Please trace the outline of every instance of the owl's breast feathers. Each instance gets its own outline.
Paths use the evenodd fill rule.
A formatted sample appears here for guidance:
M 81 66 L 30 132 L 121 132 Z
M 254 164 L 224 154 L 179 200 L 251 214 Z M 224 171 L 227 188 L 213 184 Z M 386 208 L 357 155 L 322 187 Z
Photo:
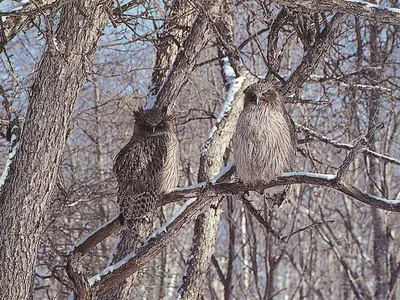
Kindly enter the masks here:
M 259 182 L 267 182 L 274 179 L 285 171 L 291 170 L 294 164 L 295 153 L 291 124 L 288 120 L 286 113 L 283 107 L 274 107 L 262 105 L 248 105 L 242 112 L 239 119 L 234 139 L 234 155 L 237 167 L 237 171 L 239 176 L 245 183 L 252 184 Z
M 150 189 L 156 191 L 157 194 L 164 193 L 177 185 L 178 175 L 178 141 L 176 135 L 172 132 L 158 133 L 151 137 L 133 137 L 129 143 L 120 151 L 116 158 L 114 168 L 119 185 L 130 185 L 134 192 L 138 193 L 146 191 Z

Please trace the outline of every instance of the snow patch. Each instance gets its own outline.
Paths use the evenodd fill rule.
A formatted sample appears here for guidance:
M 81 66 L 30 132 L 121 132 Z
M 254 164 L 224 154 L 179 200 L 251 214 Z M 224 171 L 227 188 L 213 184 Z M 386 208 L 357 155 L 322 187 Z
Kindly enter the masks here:
M 116 263 L 106 268 L 97 274 L 87 280 L 90 286 L 93 286 L 96 282 L 101 280 L 101 278 L 111 273 L 115 270 L 119 269 L 122 265 L 126 264 L 130 259 L 136 256 L 136 252 L 132 252 Z
M 386 7 L 375 4 L 370 3 L 365 1 L 359 0 L 345 0 L 346 2 L 350 2 L 362 4 L 362 5 L 366 6 L 366 8 L 378 9 L 380 10 L 392 12 L 396 13 L 400 13 L 400 9 L 398 8 L 396 8 Z
M 211 181 L 212 184 L 214 184 L 222 177 L 232 169 L 232 167 L 236 164 L 233 162 L 229 162 Z
M 195 198 L 191 198 L 184 203 L 175 214 L 160 227 L 153 231 L 153 233 L 144 241 L 144 245 L 146 245 L 150 239 L 154 238 L 158 235 L 163 232 L 167 232 L 167 227 L 178 217 L 186 210 L 186 208 L 197 200 L 197 197 L 193 197 Z
M 387 199 L 380 197 L 367 193 L 365 193 L 367 196 L 372 198 L 377 201 L 381 201 L 386 203 L 389 204 L 394 205 L 398 205 L 400 204 L 400 200 L 393 200 Z
M 230 64 L 229 59 L 228 57 L 224 57 L 221 59 L 222 65 L 222 70 L 227 83 L 228 84 L 229 84 L 235 79 L 236 75 L 234 71 L 234 70 Z
M 206 184 L 206 182 L 203 182 L 193 185 L 183 187 L 175 188 L 169 191 L 169 193 L 173 192 L 177 192 L 190 190 L 204 187 Z
M 12 162 L 12 160 L 16 153 L 18 148 L 19 148 L 19 142 L 14 145 L 14 147 L 10 150 L 12 151 L 8 154 L 8 158 L 7 160 L 2 174 L 0 178 L 0 189 L 4 184 L 5 180 L 7 177 L 9 170 L 9 168 Z M 11 138 L 11 142 L 10 145 L 16 138 L 17 137 L 13 134 Z
M 242 86 L 242 84 L 245 79 L 247 74 L 245 74 L 237 78 L 231 80 L 229 88 L 222 108 L 213 127 L 210 132 L 207 140 L 205 144 L 203 145 L 202 150 L 203 154 L 207 149 L 207 141 L 209 141 L 213 136 L 217 129 L 219 124 L 227 113 L 231 110 L 231 106 L 234 99 L 235 95 L 239 90 Z
M 314 178 L 316 178 L 328 180 L 332 180 L 336 178 L 336 175 L 334 174 L 324 174 L 305 172 L 286 172 L 282 174 L 282 177 L 300 176 L 304 176 Z

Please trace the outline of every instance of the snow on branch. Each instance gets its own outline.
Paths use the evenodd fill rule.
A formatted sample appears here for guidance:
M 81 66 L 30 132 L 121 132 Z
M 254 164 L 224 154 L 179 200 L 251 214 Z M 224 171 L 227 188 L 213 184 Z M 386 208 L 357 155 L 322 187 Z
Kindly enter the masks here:
M 166 248 L 169 243 L 187 226 L 200 214 L 204 212 L 214 200 L 216 196 L 231 194 L 241 194 L 249 189 L 240 182 L 220 183 L 209 182 L 203 185 L 195 185 L 191 187 L 181 188 L 175 189 L 164 197 L 175 199 L 177 201 L 184 199 L 189 199 L 175 215 L 165 224 L 154 232 L 144 244 L 136 252 L 130 254 L 116 264 L 110 266 L 89 280 L 91 290 L 94 290 L 101 294 L 108 290 L 112 286 L 120 282 L 140 269 Z M 351 185 L 342 181 L 338 181 L 336 175 L 332 174 L 321 174 L 305 172 L 292 172 L 286 173 L 267 184 L 257 186 L 253 189 L 260 192 L 269 187 L 293 184 L 309 184 L 328 187 L 334 189 L 355 199 L 371 206 L 390 211 L 395 211 L 400 212 L 400 200 L 390 200 L 366 193 Z M 224 169 L 222 172 L 229 175 L 229 170 Z M 197 197 L 201 197 L 202 201 L 195 201 Z M 88 284 L 82 284 L 79 286 L 89 286 Z
M 341 13 L 357 15 L 367 20 L 382 23 L 396 25 L 400 25 L 400 9 L 398 8 L 385 7 L 380 5 L 370 3 L 366 1 L 356 0 L 278 0 L 277 2 L 292 9 L 303 12 L 317 12 L 330 11 L 328 12 L 336 11 Z
M 237 78 L 233 78 L 229 75 L 227 75 L 230 80 L 230 84 L 229 87 L 224 103 L 220 112 L 213 127 L 210 132 L 207 140 L 204 145 L 202 149 L 202 151 L 206 151 L 208 147 L 207 146 L 210 140 L 213 138 L 214 134 L 217 130 L 224 118 L 228 115 L 231 110 L 232 106 L 232 102 L 234 101 L 236 93 L 241 89 L 243 81 L 247 78 L 246 77 L 247 73 Z M 226 71 L 230 70 L 226 66 Z M 231 73 L 227 73 L 225 74 L 229 74 Z M 225 61 L 224 64 L 226 64 Z M 231 68 L 230 65 L 229 68 Z
M 10 103 L 4 90 L 0 84 L 0 94 L 3 98 L 2 103 L 5 109 L 9 119 L 7 125 L 6 131 L 5 135 L 1 130 L 0 134 L 5 140 L 5 144 L 9 150 L 8 157 L 0 179 L 0 188 L 3 186 L 8 174 L 10 166 L 19 146 L 19 142 L 21 130 L 20 128 L 19 121 L 16 110 Z

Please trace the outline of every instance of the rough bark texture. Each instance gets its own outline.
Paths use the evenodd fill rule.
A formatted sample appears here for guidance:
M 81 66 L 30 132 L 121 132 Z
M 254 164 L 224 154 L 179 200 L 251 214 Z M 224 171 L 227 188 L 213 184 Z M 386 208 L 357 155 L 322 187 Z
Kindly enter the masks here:
M 379 300 L 388 299 L 389 283 L 388 261 L 389 243 L 386 233 L 387 223 L 387 217 L 384 212 L 378 210 L 374 206 L 371 211 L 373 226 L 374 273 L 375 277 L 375 293 L 374 298 Z M 380 67 L 382 63 L 381 58 L 382 54 L 380 53 L 382 50 L 379 46 L 379 36 L 384 33 L 378 29 L 378 25 L 373 24 L 368 25 L 370 33 L 371 65 L 376 68 L 371 72 L 371 79 L 372 83 L 379 82 L 381 75 Z M 376 90 L 372 90 L 369 102 L 368 121 L 368 129 L 370 130 L 375 127 L 379 119 L 380 103 L 380 92 Z M 369 176 L 368 181 L 367 192 L 373 194 L 378 194 L 379 190 L 376 185 L 380 182 L 379 165 L 379 161 L 375 158 L 369 158 L 368 172 Z M 371 149 L 375 152 L 377 137 L 374 133 L 370 139 Z
M 107 15 L 104 9 L 104 5 L 109 5 L 111 1 L 97 1 L 81 0 L 71 2 L 65 6 L 62 11 L 55 43 L 51 41 L 39 67 L 32 88 L 20 147 L 10 167 L 9 174 L 2 189 L 0 197 L 0 262 L 0 276 L 1 280 L 0 299 L 28 299 L 32 286 L 32 276 L 36 261 L 38 246 L 44 218 L 55 183 L 68 130 L 68 125 L 79 90 L 85 78 L 85 70 L 90 64 L 97 42 L 107 23 Z
M 206 46 L 212 35 L 212 30 L 210 30 L 209 21 L 214 14 L 214 10 L 218 8 L 220 3 L 220 0 L 215 1 L 205 0 L 196 2 L 197 14 L 197 18 L 193 24 L 190 32 L 183 44 L 182 47 L 169 71 L 167 79 L 160 88 L 157 94 L 156 102 L 156 106 L 172 108 L 176 100 L 179 93 L 186 82 L 196 63 L 196 59 L 201 51 Z
M 160 35 L 156 45 L 157 50 L 156 55 L 156 59 L 153 71 L 152 78 L 147 98 L 147 102 L 145 108 L 150 108 L 156 103 L 153 103 L 164 81 L 167 77 L 170 68 L 177 56 L 180 46 L 184 41 L 187 35 L 185 28 L 189 28 L 192 22 L 194 10 L 188 1 L 176 0 L 173 1 L 165 27 Z M 138 243 L 133 240 L 128 231 L 122 230 L 120 233 L 121 237 L 117 246 L 113 257 L 111 261 L 112 264 L 117 262 L 130 253 L 137 250 Z M 134 283 L 137 274 L 134 274 L 128 278 L 117 286 L 113 287 L 103 295 L 99 296 L 99 299 L 128 299 L 129 294 L 131 294 L 134 288 Z M 145 236 L 151 233 L 152 228 L 148 228 Z
M 148 95 L 148 98 L 156 97 L 158 92 L 167 76 L 171 65 L 172 65 L 179 51 L 179 50 L 188 34 L 187 28 L 192 24 L 194 15 L 194 8 L 187 0 L 176 0 L 172 2 L 170 14 L 165 26 L 159 36 L 156 45 L 157 52 L 156 53 L 156 59 L 152 75 L 151 83 Z M 149 101 L 147 104 L 150 105 Z
M 333 11 L 348 14 L 353 14 L 371 21 L 374 21 L 382 23 L 389 23 L 395 25 L 400 25 L 400 14 L 396 11 L 392 11 L 379 5 L 375 5 L 366 1 L 363 3 L 356 1 L 334 0 L 279 0 L 278 2 L 281 4 L 299 11 L 308 13 L 311 11 L 319 12 L 320 13 L 324 11 Z
M 211 260 L 211 257 L 214 252 L 218 225 L 220 218 L 220 212 L 217 199 L 206 212 L 198 217 L 195 223 L 194 234 L 192 244 L 187 263 L 187 271 L 183 278 L 183 283 L 178 292 L 182 299 L 197 299 L 201 293 Z M 218 174 L 219 170 L 223 167 L 223 157 L 235 130 L 236 125 L 240 112 L 243 107 L 244 96 L 243 91 L 254 80 L 251 76 L 247 76 L 247 79 L 242 84 L 241 88 L 237 91 L 229 113 L 224 116 L 220 122 L 216 124 L 217 128 L 212 137 L 206 141 L 200 160 L 199 178 L 199 182 L 208 181 Z M 229 45 L 233 45 L 233 22 L 230 8 L 226 4 L 223 20 L 217 25 L 220 35 L 225 34 L 223 44 Z M 241 64 L 237 59 L 233 59 L 234 53 L 230 53 L 231 66 L 237 66 Z M 240 68 L 233 69 L 237 75 L 244 75 L 239 73 Z M 225 82 L 227 87 L 234 82 L 229 83 Z M 203 201 L 200 197 L 199 201 Z M 223 58 L 220 53 L 220 58 Z

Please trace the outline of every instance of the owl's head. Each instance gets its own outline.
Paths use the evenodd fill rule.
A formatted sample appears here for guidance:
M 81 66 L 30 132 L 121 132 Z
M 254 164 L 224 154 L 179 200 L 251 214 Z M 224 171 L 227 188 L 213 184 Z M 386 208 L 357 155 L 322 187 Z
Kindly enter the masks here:
M 154 134 L 171 130 L 172 122 L 172 116 L 167 113 L 167 107 L 160 109 L 155 108 L 147 110 L 143 110 L 143 108 L 139 108 L 138 110 L 134 112 L 135 120 L 135 127 L 141 131 L 147 133 Z
M 260 81 L 253 84 L 248 87 L 244 90 L 245 97 L 244 102 L 245 100 L 245 106 L 253 104 L 254 105 L 267 105 L 272 106 L 281 105 L 282 101 L 281 97 L 275 86 L 272 83 Z

